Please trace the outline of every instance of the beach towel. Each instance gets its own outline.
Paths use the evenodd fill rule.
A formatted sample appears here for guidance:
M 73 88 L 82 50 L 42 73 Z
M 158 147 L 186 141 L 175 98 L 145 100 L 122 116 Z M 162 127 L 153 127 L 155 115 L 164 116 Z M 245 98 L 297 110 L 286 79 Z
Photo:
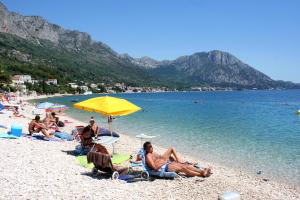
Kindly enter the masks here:
M 50 138 L 48 138 L 42 135 L 35 135 L 31 137 L 34 138 L 38 140 L 49 141 L 61 142 L 64 141 L 59 138 L 54 137 Z
M 117 178 L 120 180 L 126 181 L 127 183 L 131 183 L 141 181 L 147 181 L 147 179 L 141 177 L 141 175 L 139 174 L 134 175 L 130 174 L 125 174 L 127 175 L 121 175 Z
M 100 128 L 100 132 L 99 136 L 109 136 L 116 137 L 120 137 L 119 134 L 113 131 L 112 132 L 109 130 L 105 128 Z
M 125 162 L 126 161 L 130 160 L 131 156 L 132 155 L 126 154 L 114 154 L 112 158 L 112 163 L 115 164 L 120 164 Z M 94 166 L 93 162 L 88 164 L 87 160 L 87 156 L 85 155 L 81 155 L 83 156 L 77 156 L 76 158 L 80 165 L 86 168 L 92 169 Z
M 54 136 L 59 138 L 63 140 L 70 141 L 72 141 L 74 139 L 73 136 L 67 133 L 61 132 L 56 132 L 54 135 Z
M 9 139 L 15 139 L 20 138 L 11 134 L 4 133 L 0 133 L 0 138 Z
M 1 128 L 7 129 L 7 127 L 3 125 L 0 125 L 0 129 Z
M 4 109 L 5 107 L 1 102 L 0 105 L 0 111 Z

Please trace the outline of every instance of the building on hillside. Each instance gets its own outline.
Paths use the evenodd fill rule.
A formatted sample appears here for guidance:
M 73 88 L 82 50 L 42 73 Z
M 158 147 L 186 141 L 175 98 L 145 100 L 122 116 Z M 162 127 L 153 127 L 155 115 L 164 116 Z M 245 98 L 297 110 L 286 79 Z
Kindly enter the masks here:
M 74 89 L 78 88 L 78 85 L 75 83 L 68 83 L 69 86 Z
M 57 85 L 57 79 L 47 79 L 49 80 L 45 81 L 46 84 L 51 85 Z
M 32 79 L 31 82 L 32 84 L 36 84 L 40 82 L 40 80 L 38 80 Z
M 85 86 L 79 86 L 81 90 L 82 89 L 85 93 L 86 92 L 90 89 L 88 87 L 84 85 Z
M 92 88 L 97 88 L 97 84 L 91 83 L 90 86 Z
M 27 82 L 31 82 L 31 80 L 32 80 L 30 75 L 14 75 L 13 78 L 13 80 L 17 80 Z
M 26 82 L 31 83 L 32 81 L 31 76 L 29 75 L 14 75 L 12 78 L 12 83 L 17 85 L 24 84 Z

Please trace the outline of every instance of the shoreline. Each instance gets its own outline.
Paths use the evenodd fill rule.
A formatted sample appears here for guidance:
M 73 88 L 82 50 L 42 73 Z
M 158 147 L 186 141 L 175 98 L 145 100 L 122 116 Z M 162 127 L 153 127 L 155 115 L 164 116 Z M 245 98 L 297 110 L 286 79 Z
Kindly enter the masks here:
M 230 167 L 223 164 L 219 163 L 216 161 L 205 160 L 200 158 L 197 158 L 186 153 L 185 154 L 179 153 L 183 158 L 187 158 L 187 160 L 195 162 L 199 162 L 199 160 L 201 164 L 205 164 L 207 166 L 217 166 L 223 168 L 227 168 L 236 172 L 237 173 L 242 173 L 253 178 L 254 179 L 283 184 L 287 186 L 288 187 L 294 188 L 298 188 L 300 192 L 300 185 L 298 185 L 294 183 L 290 183 L 286 181 L 279 179 L 271 179 L 267 178 L 262 175 L 255 175 L 255 173 L 251 173 L 251 172 L 241 168 L 235 167 Z M 32 101 L 41 99 L 54 98 L 58 97 L 62 98 L 65 96 L 72 96 L 72 94 L 65 95 L 61 95 L 57 94 L 55 95 L 43 95 L 38 98 L 29 99 L 29 101 Z M 76 121 L 82 125 L 87 123 L 78 119 L 76 119 L 66 113 L 65 112 L 65 116 L 68 120 L 75 121 Z M 137 139 L 137 138 L 132 135 L 124 133 L 122 130 L 118 131 L 118 132 L 121 136 L 125 136 L 129 138 L 133 141 Z M 154 145 L 158 148 L 159 148 L 160 152 L 163 152 L 167 150 L 166 146 L 159 144 L 161 145 Z M 110 94 L 108 93 L 102 93 L 105 94 Z M 32 104 L 29 102 L 28 102 L 28 103 Z M 140 141 L 140 139 L 137 140 Z M 199 91 L 194 91 L 197 92 Z M 211 91 L 214 92 L 216 91 Z
M 300 185 L 299 185 L 278 179 L 271 179 L 258 175 L 256 175 L 247 170 L 236 167 L 230 167 L 222 164 L 215 161 L 205 160 L 199 158 L 195 158 L 194 156 L 189 155 L 186 153 L 184 154 L 180 154 L 183 158 L 187 158 L 190 160 L 188 161 L 193 161 L 197 162 L 201 161 L 202 165 L 204 163 L 208 166 L 219 166 L 223 168 L 229 168 L 237 172 L 238 173 L 243 173 L 246 175 L 250 176 L 254 179 L 261 180 L 269 182 L 269 181 L 277 183 L 282 183 L 289 187 L 294 188 L 298 188 L 300 192 Z M 72 96 L 72 94 L 62 95 L 57 94 L 55 95 L 44 95 L 47 97 L 42 97 L 34 99 L 30 99 L 30 100 L 34 100 L 48 98 L 52 98 L 59 97 L 63 98 L 65 96 Z M 133 140 L 137 139 L 133 136 L 125 133 L 123 133 L 122 130 L 120 135 L 128 137 Z M 70 120 L 77 121 L 82 124 L 86 124 L 83 122 L 70 116 L 67 114 L 64 115 L 70 119 Z M 162 145 L 154 145 L 159 148 L 161 152 L 162 152 L 168 149 L 166 147 Z M 194 92 L 221 92 L 219 91 L 191 91 Z M 100 94 L 104 94 L 106 95 L 111 93 L 98 93 Z M 156 92 L 145 92 L 148 93 L 158 93 Z M 132 94 L 130 93 L 119 93 L 122 94 Z M 174 92 L 172 91 L 165 91 L 168 92 Z M 223 92 L 227 92 L 225 91 L 220 91 Z M 81 95 L 79 94 L 79 96 L 83 96 Z
M 276 182 L 277 183 L 282 183 L 288 186 L 293 188 L 295 187 L 300 189 L 300 183 L 294 182 L 289 182 L 287 179 L 272 177 L 268 174 L 263 173 L 261 174 L 257 174 L 262 170 L 263 172 L 263 168 L 256 171 L 251 170 L 237 166 L 230 166 L 220 162 L 217 161 L 219 160 L 214 160 L 204 159 L 197 155 L 185 152 L 186 153 L 182 153 L 183 157 L 185 157 L 189 158 L 189 159 L 197 162 L 201 161 L 201 163 L 205 163 L 210 166 L 220 166 L 224 168 L 229 168 L 234 170 L 238 172 L 242 172 L 256 179 Z M 122 135 L 126 135 L 126 136 L 131 138 L 132 139 L 136 139 L 134 135 L 133 134 L 125 133 L 124 132 L 121 125 L 121 127 L 119 127 L 119 130 L 114 130 L 116 131 Z M 50 98 L 55 98 L 57 97 L 62 98 L 65 96 L 72 96 L 70 95 L 52 95 L 44 97 L 45 96 L 43 96 L 37 99 Z M 74 121 L 75 120 L 81 122 L 81 124 L 85 124 L 85 122 L 81 121 L 83 119 L 77 119 L 70 116 L 69 117 L 69 113 L 65 113 L 66 116 Z M 160 143 L 160 144 L 155 145 L 162 149 L 166 150 L 168 145 Z M 107 129 L 109 127 L 103 126 Z M 29 100 L 33 100 L 35 99 L 31 99 Z M 120 93 L 123 94 L 125 93 Z M 147 140 L 142 140 L 145 141 Z
M 214 174 L 208 178 L 192 177 L 194 178 L 180 178 L 173 180 L 157 180 L 153 182 L 139 182 L 132 184 L 122 182 L 124 181 L 101 180 L 84 176 L 83 173 L 90 171 L 78 165 L 74 157 L 67 154 L 62 151 L 74 149 L 77 144 L 76 142 L 64 142 L 64 143 L 36 141 L 25 138 L 21 138 L 17 140 L 0 140 L 0 146 L 9 145 L 8 150 L 4 151 L 0 158 L 5 159 L 9 153 L 8 161 L 0 163 L 0 169 L 4 170 L 0 177 L 0 183 L 7 186 L 1 179 L 6 180 L 5 174 L 9 174 L 20 177 L 8 183 L 17 184 L 22 181 L 22 177 L 27 178 L 26 174 L 22 174 L 22 170 L 13 175 L 5 168 L 7 167 L 4 163 L 8 165 L 15 164 L 12 159 L 14 152 L 27 151 L 26 146 L 31 146 L 31 151 L 48 148 L 50 152 L 55 152 L 56 155 L 62 159 L 56 164 L 62 163 L 62 171 L 67 170 L 61 180 L 55 180 L 53 184 L 57 186 L 57 191 L 63 191 L 65 181 L 71 181 L 75 179 L 80 182 L 83 181 L 84 185 L 90 185 L 91 189 L 91 199 L 98 196 L 103 199 L 122 199 L 125 195 L 129 195 L 130 199 L 138 199 L 142 198 L 147 199 L 164 199 L 168 198 L 177 199 L 183 198 L 200 199 L 217 199 L 218 195 L 224 192 L 229 191 L 239 192 L 241 195 L 241 199 L 300 199 L 300 187 L 274 181 L 273 180 L 267 181 L 262 180 L 263 177 L 257 177 L 244 171 L 223 166 L 218 164 L 200 160 L 200 163 L 208 166 L 212 166 Z M 122 153 L 126 152 L 135 153 L 140 147 L 140 139 L 121 133 L 120 139 L 116 146 L 116 151 Z M 59 192 L 53 197 L 60 198 L 72 198 L 76 197 L 83 198 L 89 197 L 77 194 L 84 191 L 79 184 L 71 188 L 76 190 L 75 194 L 66 194 Z M 65 119 L 74 122 L 67 127 L 63 130 L 70 131 L 76 125 L 86 124 L 67 115 L 61 117 L 64 121 Z M 35 171 L 36 165 L 31 165 L 30 162 L 35 163 L 36 159 L 33 153 L 29 155 L 31 162 L 25 161 L 25 167 Z M 26 109 L 32 108 L 32 104 L 27 100 L 49 98 L 49 96 L 41 96 L 38 98 L 31 98 L 21 99 L 27 102 Z M 9 122 L 16 121 L 24 125 L 28 124 L 28 119 L 23 119 L 8 118 Z M 40 173 L 45 175 L 43 170 L 57 171 L 46 162 L 41 164 L 41 166 L 47 166 L 46 169 L 42 169 Z M 105 188 L 109 192 L 104 192 L 104 196 L 101 196 L 100 192 L 95 189 L 94 184 L 99 187 Z M 180 154 L 181 157 L 190 161 L 197 161 L 190 156 Z M 155 148 L 159 152 L 163 152 L 165 148 L 154 144 Z M 56 166 L 53 162 L 57 159 L 55 156 L 49 156 L 49 162 Z M 29 182 L 38 187 L 38 180 L 29 180 Z M 16 150 L 10 153 L 10 148 L 15 148 L 15 142 L 19 143 Z M 27 197 L 35 198 L 40 197 L 35 194 L 28 194 Z M 48 193 L 47 189 L 40 189 L 39 194 Z M 10 200 L 13 196 L 8 192 L 4 192 Z M 145 192 L 145 187 L 149 188 L 149 192 Z M 54 185 L 48 185 L 52 190 Z M 141 196 L 137 196 L 131 193 L 137 193 Z M 107 148 L 111 153 L 111 146 Z M 76 170 L 80 170 L 81 174 L 76 172 Z M 113 191 L 119 191 L 119 193 L 113 193 Z M 1 186 L 5 189 L 11 189 L 6 187 Z M 54 98 L 59 96 L 50 96 Z M 43 155 L 47 153 L 43 151 Z M 18 198 L 23 199 L 24 196 Z M 59 177 L 57 173 L 53 172 Z

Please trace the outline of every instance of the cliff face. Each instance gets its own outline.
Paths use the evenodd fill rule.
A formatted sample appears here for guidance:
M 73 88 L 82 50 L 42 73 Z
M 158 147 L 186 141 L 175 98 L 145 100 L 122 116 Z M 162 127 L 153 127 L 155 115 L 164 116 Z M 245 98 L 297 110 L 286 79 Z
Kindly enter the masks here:
M 82 32 L 74 30 L 68 30 L 61 27 L 55 24 L 50 23 L 46 20 L 41 17 L 37 16 L 23 16 L 17 13 L 9 12 L 5 6 L 0 2 L 0 32 L 9 33 L 20 37 L 26 39 L 41 39 L 48 40 L 56 44 L 61 44 L 68 48 L 76 49 L 80 50 L 80 48 L 86 45 L 91 45 L 95 43 L 91 38 L 91 36 L 87 33 Z M 99 41 L 97 44 L 109 49 L 109 51 L 113 52 L 109 47 Z

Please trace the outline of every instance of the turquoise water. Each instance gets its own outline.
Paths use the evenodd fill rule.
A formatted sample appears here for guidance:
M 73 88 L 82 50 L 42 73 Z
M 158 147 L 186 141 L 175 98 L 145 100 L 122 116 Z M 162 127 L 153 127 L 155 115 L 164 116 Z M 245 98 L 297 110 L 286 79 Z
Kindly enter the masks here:
M 204 160 L 211 161 L 228 166 L 246 170 L 254 174 L 262 170 L 262 177 L 279 180 L 294 184 L 300 185 L 300 116 L 296 115 L 296 110 L 300 109 L 300 90 L 286 90 L 284 91 L 253 91 L 231 92 L 196 92 L 174 93 L 153 93 L 119 94 L 114 96 L 125 98 L 143 108 L 144 110 L 128 116 L 119 117 L 114 122 L 114 130 L 131 135 L 142 133 L 153 135 L 160 135 L 153 142 L 166 147 L 170 145 L 174 146 L 180 151 Z M 88 121 L 90 116 L 95 116 L 102 127 L 106 125 L 106 119 L 95 113 L 91 113 L 71 108 L 67 112 L 77 119 Z M 84 100 L 98 95 L 90 95 L 88 96 L 76 96 L 50 99 L 50 101 L 72 106 L 71 99 Z

